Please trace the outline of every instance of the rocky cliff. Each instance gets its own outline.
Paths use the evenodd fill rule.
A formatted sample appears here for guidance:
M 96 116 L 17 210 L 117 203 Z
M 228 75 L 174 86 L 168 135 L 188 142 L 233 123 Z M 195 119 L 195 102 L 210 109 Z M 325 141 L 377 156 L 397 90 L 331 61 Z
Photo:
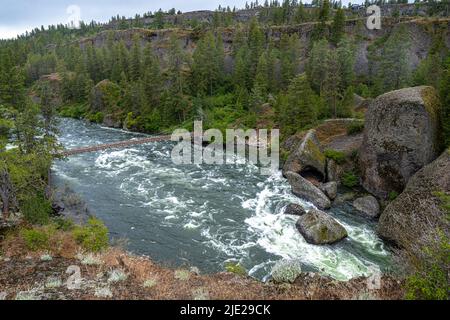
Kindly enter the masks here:
M 355 71 L 359 75 L 367 75 L 369 71 L 369 48 L 376 40 L 388 36 L 395 30 L 401 26 L 405 26 L 409 42 L 408 53 L 408 62 L 412 70 L 427 56 L 436 33 L 441 33 L 448 47 L 450 48 L 450 18 L 414 19 L 409 18 L 399 23 L 397 18 L 382 18 L 382 30 L 368 30 L 365 26 L 365 18 L 357 19 L 347 20 L 345 30 L 346 34 L 357 39 Z M 180 41 L 185 51 L 191 54 L 196 49 L 196 44 L 201 34 L 194 30 L 177 28 L 160 30 L 154 30 L 140 28 L 101 32 L 92 37 L 82 39 L 79 45 L 83 48 L 90 44 L 100 48 L 107 44 L 108 37 L 111 33 L 115 41 L 123 41 L 127 47 L 132 47 L 133 39 L 136 34 L 140 37 L 142 46 L 151 43 L 157 56 L 163 61 L 167 56 L 169 41 L 173 35 Z M 299 38 L 299 47 L 301 51 L 301 61 L 300 68 L 303 69 L 304 63 L 308 57 L 309 44 L 315 23 L 305 23 L 299 25 L 266 27 L 264 31 L 267 42 L 271 39 L 276 45 L 284 34 L 297 34 Z M 222 33 L 226 55 L 226 66 L 228 71 L 232 71 L 233 61 L 231 56 L 234 34 L 234 28 L 219 28 L 218 32 Z

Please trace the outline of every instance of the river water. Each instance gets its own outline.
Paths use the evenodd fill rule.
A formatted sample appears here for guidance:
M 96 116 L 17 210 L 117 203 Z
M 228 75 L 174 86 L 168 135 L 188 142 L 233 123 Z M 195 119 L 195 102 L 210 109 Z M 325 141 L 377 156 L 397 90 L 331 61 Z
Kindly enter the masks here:
M 56 162 L 53 167 L 54 182 L 59 185 L 67 185 L 83 198 L 92 212 L 106 223 L 112 238 L 128 240 L 128 250 L 134 253 L 145 255 L 166 266 L 195 266 L 203 272 L 223 272 L 225 262 L 238 262 L 248 269 L 250 275 L 262 280 L 266 280 L 274 263 L 281 259 L 299 259 L 306 271 L 319 271 L 340 280 L 344 280 L 363 275 L 368 275 L 378 268 L 382 270 L 389 266 L 390 256 L 388 250 L 374 232 L 374 224 L 352 213 L 350 207 L 334 208 L 330 212 L 349 232 L 349 238 L 333 246 L 315 246 L 306 243 L 295 227 L 296 218 L 282 214 L 284 209 L 290 203 L 297 203 L 309 209 L 313 206 L 291 194 L 290 187 L 279 171 L 270 176 L 260 176 L 258 168 L 252 165 L 174 165 L 170 157 L 173 142 L 157 142 L 122 150 L 111 150 L 74 156 L 67 160 Z M 61 119 L 60 141 L 67 149 L 138 138 L 144 135 L 106 128 L 74 119 Z

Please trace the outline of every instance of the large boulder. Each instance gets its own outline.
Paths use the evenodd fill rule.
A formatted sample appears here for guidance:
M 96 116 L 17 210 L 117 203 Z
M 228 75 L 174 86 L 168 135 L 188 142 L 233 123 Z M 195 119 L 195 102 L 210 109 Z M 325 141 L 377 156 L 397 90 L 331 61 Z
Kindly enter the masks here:
M 366 190 L 379 197 L 386 198 L 390 192 L 401 193 L 412 175 L 438 156 L 439 148 L 439 100 L 435 90 L 431 87 L 420 86 L 390 92 L 380 96 L 371 104 L 366 114 L 366 119 L 363 144 L 359 154 L 363 185 Z
M 353 203 L 353 207 L 360 213 L 365 216 L 369 218 L 376 218 L 379 216 L 380 212 L 380 206 L 376 198 L 372 196 L 367 196 L 356 199 Z
M 384 238 L 393 242 L 402 247 L 412 251 L 419 250 L 422 245 L 427 243 L 433 236 L 438 229 L 448 233 L 450 229 L 449 222 L 447 218 L 448 212 L 443 207 L 442 194 L 450 195 L 450 149 L 442 154 L 439 158 L 419 171 L 411 178 L 406 187 L 404 192 L 388 205 L 381 215 L 378 226 L 378 233 Z
M 318 208 L 321 209 L 327 209 L 331 207 L 331 203 L 329 199 L 322 191 L 309 181 L 304 178 L 298 174 L 294 172 L 287 172 L 286 176 L 292 188 L 292 192 L 297 196 L 305 200 L 310 202 Z
M 293 149 L 283 167 L 283 173 L 285 176 L 287 172 L 291 171 L 297 173 L 304 173 L 306 174 L 311 173 L 315 174 L 317 179 L 322 180 L 326 177 L 326 158 L 323 152 L 323 149 L 316 135 L 316 130 L 309 130 L 300 141 Z
M 308 243 L 319 245 L 332 244 L 337 242 L 347 237 L 348 234 L 344 227 L 329 215 L 323 211 L 317 210 L 312 210 L 299 218 L 296 224 L 297 228 Z

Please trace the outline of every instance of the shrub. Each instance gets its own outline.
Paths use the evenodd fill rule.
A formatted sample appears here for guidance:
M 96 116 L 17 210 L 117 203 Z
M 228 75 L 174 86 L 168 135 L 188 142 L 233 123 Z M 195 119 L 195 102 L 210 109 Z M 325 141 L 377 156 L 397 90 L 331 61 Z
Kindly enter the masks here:
M 302 271 L 301 264 L 298 260 L 282 260 L 278 261 L 272 269 L 272 277 L 275 282 L 282 283 L 293 283 L 300 275 Z
M 450 263 L 450 240 L 443 232 L 439 232 L 439 240 L 435 243 L 423 249 L 424 256 L 415 267 L 415 272 L 407 278 L 406 285 L 406 299 L 411 300 L 445 300 L 449 299 L 449 292 L 448 275 Z
M 247 276 L 247 271 L 242 265 L 238 263 L 229 262 L 225 264 L 225 270 L 230 273 L 232 273 L 243 276 Z
M 108 236 L 108 230 L 104 224 L 99 220 L 95 218 L 90 218 L 88 221 L 86 226 L 82 226 L 77 227 L 73 230 L 73 234 L 76 241 L 85 249 L 92 252 L 96 252 L 100 251 L 108 246 L 109 241 Z
M 360 121 L 355 121 L 353 122 L 347 126 L 347 133 L 348 135 L 352 135 L 357 134 L 363 131 L 364 129 L 364 122 Z
M 395 191 L 391 191 L 388 196 L 388 200 L 390 201 L 394 201 L 398 196 L 399 194 Z
M 65 231 L 69 231 L 73 230 L 74 226 L 74 224 L 71 220 L 59 217 L 56 218 L 52 220 L 55 226 L 58 230 Z
M 351 172 L 347 172 L 343 174 L 342 179 L 342 184 L 347 187 L 349 188 L 353 188 L 357 186 L 359 183 L 359 179 L 357 175 L 355 173 Z
M 49 220 L 49 216 L 52 210 L 50 202 L 42 196 L 39 195 L 26 198 L 23 203 L 21 206 L 21 210 L 26 220 L 32 224 L 43 225 L 47 224 Z
M 102 123 L 104 118 L 104 114 L 102 112 L 98 112 L 94 114 L 89 114 L 87 117 L 87 119 L 91 122 L 98 123 Z
M 27 229 L 29 230 L 23 230 L 21 234 L 22 234 L 22 238 L 24 239 L 26 247 L 30 250 L 35 251 L 39 250 L 46 249 L 49 247 L 49 237 L 50 239 L 48 232 L 45 231 L 47 230 L 31 229 Z
M 334 160 L 337 164 L 343 164 L 345 161 L 346 157 L 345 153 L 339 151 L 328 149 L 330 150 L 326 150 L 325 153 L 326 158 Z

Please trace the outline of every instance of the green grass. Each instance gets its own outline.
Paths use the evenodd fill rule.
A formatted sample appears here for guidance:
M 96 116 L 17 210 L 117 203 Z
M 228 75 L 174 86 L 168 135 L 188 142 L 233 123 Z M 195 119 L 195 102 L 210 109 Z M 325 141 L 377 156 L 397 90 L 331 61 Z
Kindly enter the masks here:
M 359 185 L 359 177 L 353 172 L 347 172 L 343 174 L 342 179 L 342 184 L 347 187 L 349 188 L 353 188 Z
M 364 130 L 365 124 L 364 126 L 364 122 L 360 121 L 355 121 L 353 122 L 347 126 L 347 134 L 350 135 L 354 135 L 360 133 Z
M 345 162 L 346 158 L 346 157 L 345 153 L 338 151 L 329 149 L 325 151 L 325 154 L 326 158 L 334 160 L 337 164 L 342 164 Z

